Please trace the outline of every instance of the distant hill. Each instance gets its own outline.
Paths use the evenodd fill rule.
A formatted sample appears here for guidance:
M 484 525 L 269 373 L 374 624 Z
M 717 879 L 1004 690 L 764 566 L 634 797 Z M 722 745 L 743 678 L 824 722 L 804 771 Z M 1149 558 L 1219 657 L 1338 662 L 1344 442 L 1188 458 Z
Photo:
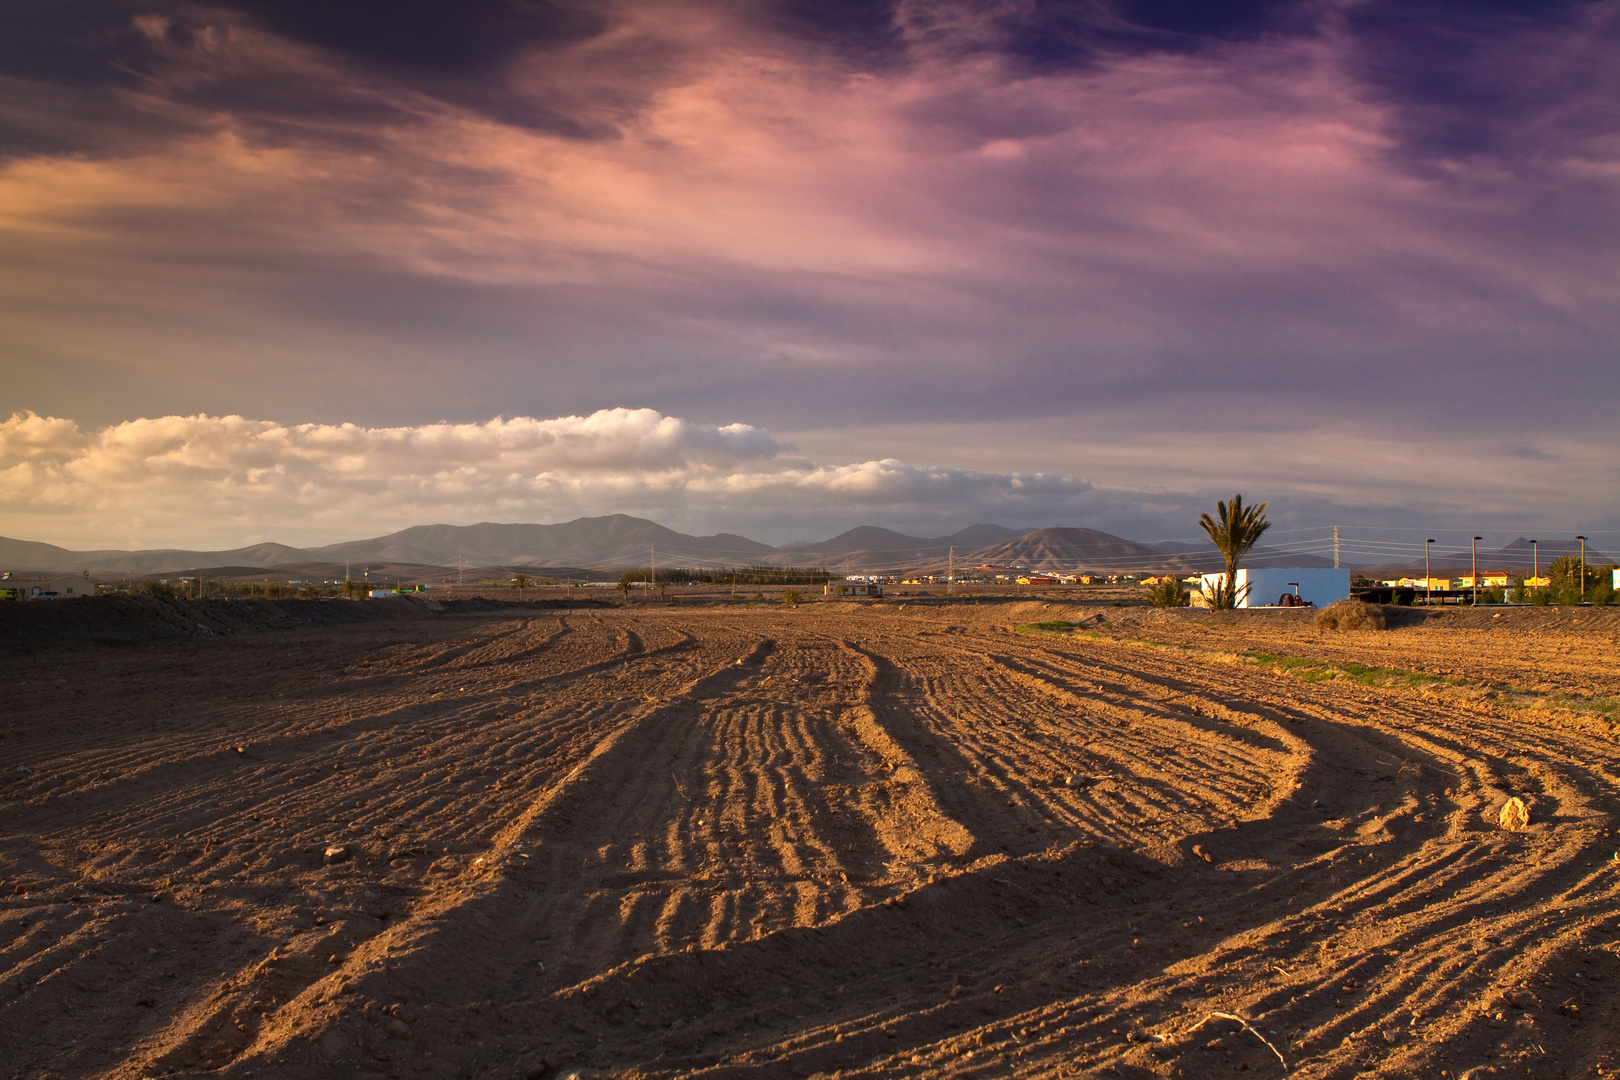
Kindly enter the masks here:
M 656 560 L 665 565 L 730 565 L 754 563 L 777 553 L 777 548 L 730 533 L 699 537 L 680 533 L 654 522 L 625 515 L 610 515 L 555 524 L 510 524 L 484 523 L 467 526 L 435 525 L 413 527 L 385 536 L 309 549 L 305 557 L 309 561 L 393 561 L 454 566 L 464 559 L 469 566 L 635 566 L 647 563 L 650 547 L 656 547 Z
M 1002 542 L 974 550 L 968 557 L 972 563 L 1015 566 L 1038 570 L 1126 570 L 1157 569 L 1165 560 L 1165 556 L 1149 547 L 1101 531 L 1083 528 L 1046 528 L 1032 530 Z
M 761 560 L 775 564 L 800 564 L 820 566 L 849 573 L 882 571 L 916 566 L 937 559 L 947 559 L 953 548 L 959 559 L 965 559 L 971 550 L 1015 538 L 1023 532 L 992 524 L 977 524 L 949 535 L 929 538 L 914 536 L 871 525 L 856 527 L 825 541 L 792 543 L 776 548 L 774 554 Z
M 0 537 L 0 570 L 90 572 L 106 580 L 119 575 L 156 575 L 187 572 L 197 568 L 230 568 L 231 574 L 274 567 L 326 578 L 347 563 L 358 578 L 367 567 L 392 574 L 405 567 L 529 568 L 551 571 L 619 569 L 644 565 L 653 546 L 660 566 L 708 567 L 751 564 L 816 566 L 842 573 L 874 573 L 944 566 L 953 550 L 959 568 L 987 563 L 1043 570 L 1170 571 L 1190 573 L 1221 568 L 1221 560 L 1211 546 L 1187 542 L 1149 546 L 1086 527 L 1018 529 L 980 523 L 944 536 L 920 537 L 866 524 L 824 540 L 772 546 L 736 534 L 688 535 L 648 520 L 626 515 L 607 515 L 551 524 L 497 523 L 421 525 L 380 536 L 304 549 L 269 542 L 226 551 L 196 551 L 179 549 L 74 551 L 48 544 Z M 1260 546 L 1245 559 L 1245 566 L 1326 567 L 1330 560 Z M 1489 555 L 1481 551 L 1480 568 L 1529 568 L 1530 543 L 1522 538 Z M 1540 544 L 1542 566 L 1579 549 L 1572 541 L 1550 541 Z M 1434 566 L 1467 566 L 1467 556 L 1436 555 Z M 1588 561 L 1601 565 L 1614 560 L 1589 548 Z
M 308 556 L 300 549 L 269 542 L 223 551 L 192 551 L 177 549 L 74 551 L 48 544 L 0 537 L 0 569 L 20 571 L 85 571 L 104 576 L 121 574 L 142 575 L 182 570 L 198 566 L 233 566 L 270 567 L 308 560 Z

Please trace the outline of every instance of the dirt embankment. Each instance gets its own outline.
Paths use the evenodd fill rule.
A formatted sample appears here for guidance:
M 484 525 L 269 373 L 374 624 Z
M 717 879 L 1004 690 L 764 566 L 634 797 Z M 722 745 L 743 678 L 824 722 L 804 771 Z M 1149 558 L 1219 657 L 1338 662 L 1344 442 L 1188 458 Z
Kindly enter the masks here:
M 426 613 L 461 614 L 589 608 L 609 606 L 602 600 L 554 599 L 539 601 L 507 601 L 487 599 L 435 600 L 413 595 L 357 601 L 241 598 L 189 600 L 150 594 L 115 594 L 100 597 L 50 602 L 0 602 L 0 649 L 24 650 L 140 642 L 156 639 L 202 638 L 310 626 L 332 626 L 383 620 L 418 619 Z
M 81 646 L 5 653 L 0 675 L 33 691 L 10 701 L 0 735 L 0 1058 L 27 1076 L 538 1076 L 575 1070 L 613 1076 L 1205 1076 L 1233 1071 L 1294 1076 L 1589 1075 L 1620 1068 L 1620 750 L 1604 706 L 1616 626 L 1609 614 L 1414 620 L 1388 631 L 1331 635 L 1297 616 L 1090 611 L 1047 604 L 440 611 L 390 604 L 311 605 L 363 613 L 364 622 L 303 623 L 301 608 L 266 608 L 252 633 L 146 635 L 136 647 L 102 646 L 89 626 L 58 637 Z M 1538 707 L 1522 683 L 1539 679 L 1582 707 Z M 1496 817 L 1511 797 L 1529 808 L 1528 828 L 1506 831 Z

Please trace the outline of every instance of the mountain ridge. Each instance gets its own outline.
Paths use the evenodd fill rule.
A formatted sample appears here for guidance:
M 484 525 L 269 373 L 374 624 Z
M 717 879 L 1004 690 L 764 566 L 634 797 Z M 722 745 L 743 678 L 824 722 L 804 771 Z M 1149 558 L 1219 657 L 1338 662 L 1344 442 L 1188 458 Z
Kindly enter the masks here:
M 989 564 L 1040 570 L 1195 572 L 1220 568 L 1220 559 L 1213 550 L 1143 544 L 1093 529 L 1074 527 L 1014 529 L 982 522 L 940 537 L 920 537 L 872 525 L 859 526 L 822 541 L 802 541 L 773 546 L 730 532 L 695 537 L 643 518 L 617 514 L 547 524 L 482 522 L 471 525 L 423 524 L 380 536 L 305 548 L 267 542 L 226 550 L 152 549 L 75 551 L 42 542 L 0 537 L 0 570 L 140 576 L 222 566 L 272 568 L 297 564 L 406 564 L 440 566 L 603 569 L 645 565 L 651 556 L 662 566 L 778 565 L 820 566 L 841 573 L 872 573 L 945 566 L 954 551 L 957 568 Z M 1330 566 L 1331 560 L 1259 546 L 1244 561 L 1251 566 Z M 1531 565 L 1530 541 L 1520 538 L 1497 550 L 1478 553 L 1482 569 Z M 1570 541 L 1549 541 L 1540 545 L 1540 566 L 1578 549 Z M 1467 565 L 1464 554 L 1435 555 L 1435 564 Z M 1588 562 L 1611 562 L 1610 556 L 1589 547 Z

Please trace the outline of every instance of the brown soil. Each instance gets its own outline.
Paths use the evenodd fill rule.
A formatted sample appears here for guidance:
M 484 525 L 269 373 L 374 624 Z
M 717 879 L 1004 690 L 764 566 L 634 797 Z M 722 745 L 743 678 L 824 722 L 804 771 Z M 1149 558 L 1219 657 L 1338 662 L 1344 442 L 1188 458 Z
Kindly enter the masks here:
M 194 632 L 170 631 L 18 630 L 0 662 L 7 691 L 0 746 L 0 1065 L 5 1076 L 507 1077 L 548 1075 L 1203 1076 L 1233 1072 L 1303 1076 L 1591 1076 L 1620 1070 L 1620 752 L 1613 725 L 1620 612 L 1402 613 L 1389 631 L 1318 631 L 1309 612 L 1230 614 L 1017 603 L 454 610 L 400 599 L 310 624 L 276 608 L 201 632 L 206 611 L 165 607 Z M 1497 813 L 1515 795 L 1530 809 L 1527 830 L 1499 828 Z M 1085 625 L 1056 635 L 1013 628 L 1052 620 Z M 1298 669 L 1275 658 L 1312 658 L 1335 666 Z

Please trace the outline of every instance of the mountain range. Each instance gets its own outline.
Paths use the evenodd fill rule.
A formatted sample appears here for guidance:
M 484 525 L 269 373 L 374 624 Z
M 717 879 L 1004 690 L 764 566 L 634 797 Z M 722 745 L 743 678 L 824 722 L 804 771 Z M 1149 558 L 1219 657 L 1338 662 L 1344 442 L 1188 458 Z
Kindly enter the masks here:
M 847 574 L 944 567 L 952 559 L 959 570 L 988 565 L 1046 571 L 1143 571 L 1187 573 L 1220 568 L 1216 552 L 1169 545 L 1153 547 L 1087 528 L 1013 528 L 981 523 L 945 536 L 918 537 L 866 524 L 827 539 L 772 546 L 736 534 L 688 535 L 648 520 L 620 514 L 551 524 L 422 525 L 371 538 L 302 549 L 268 542 L 230 550 L 202 551 L 179 549 L 74 551 L 44 543 L 0 537 L 0 569 L 25 572 L 64 571 L 139 576 L 220 567 L 265 569 L 313 565 L 477 567 L 606 569 L 645 565 L 651 559 L 664 566 L 708 567 L 756 564 L 816 566 Z M 1330 560 L 1257 546 L 1244 561 L 1251 566 L 1329 566 Z M 1480 552 L 1481 568 L 1529 566 L 1530 542 L 1521 539 L 1493 553 Z M 1541 544 L 1542 568 L 1567 551 L 1568 541 Z M 1466 555 L 1449 554 L 1433 564 L 1467 565 Z M 1600 563 L 1609 557 L 1589 549 L 1589 561 Z

